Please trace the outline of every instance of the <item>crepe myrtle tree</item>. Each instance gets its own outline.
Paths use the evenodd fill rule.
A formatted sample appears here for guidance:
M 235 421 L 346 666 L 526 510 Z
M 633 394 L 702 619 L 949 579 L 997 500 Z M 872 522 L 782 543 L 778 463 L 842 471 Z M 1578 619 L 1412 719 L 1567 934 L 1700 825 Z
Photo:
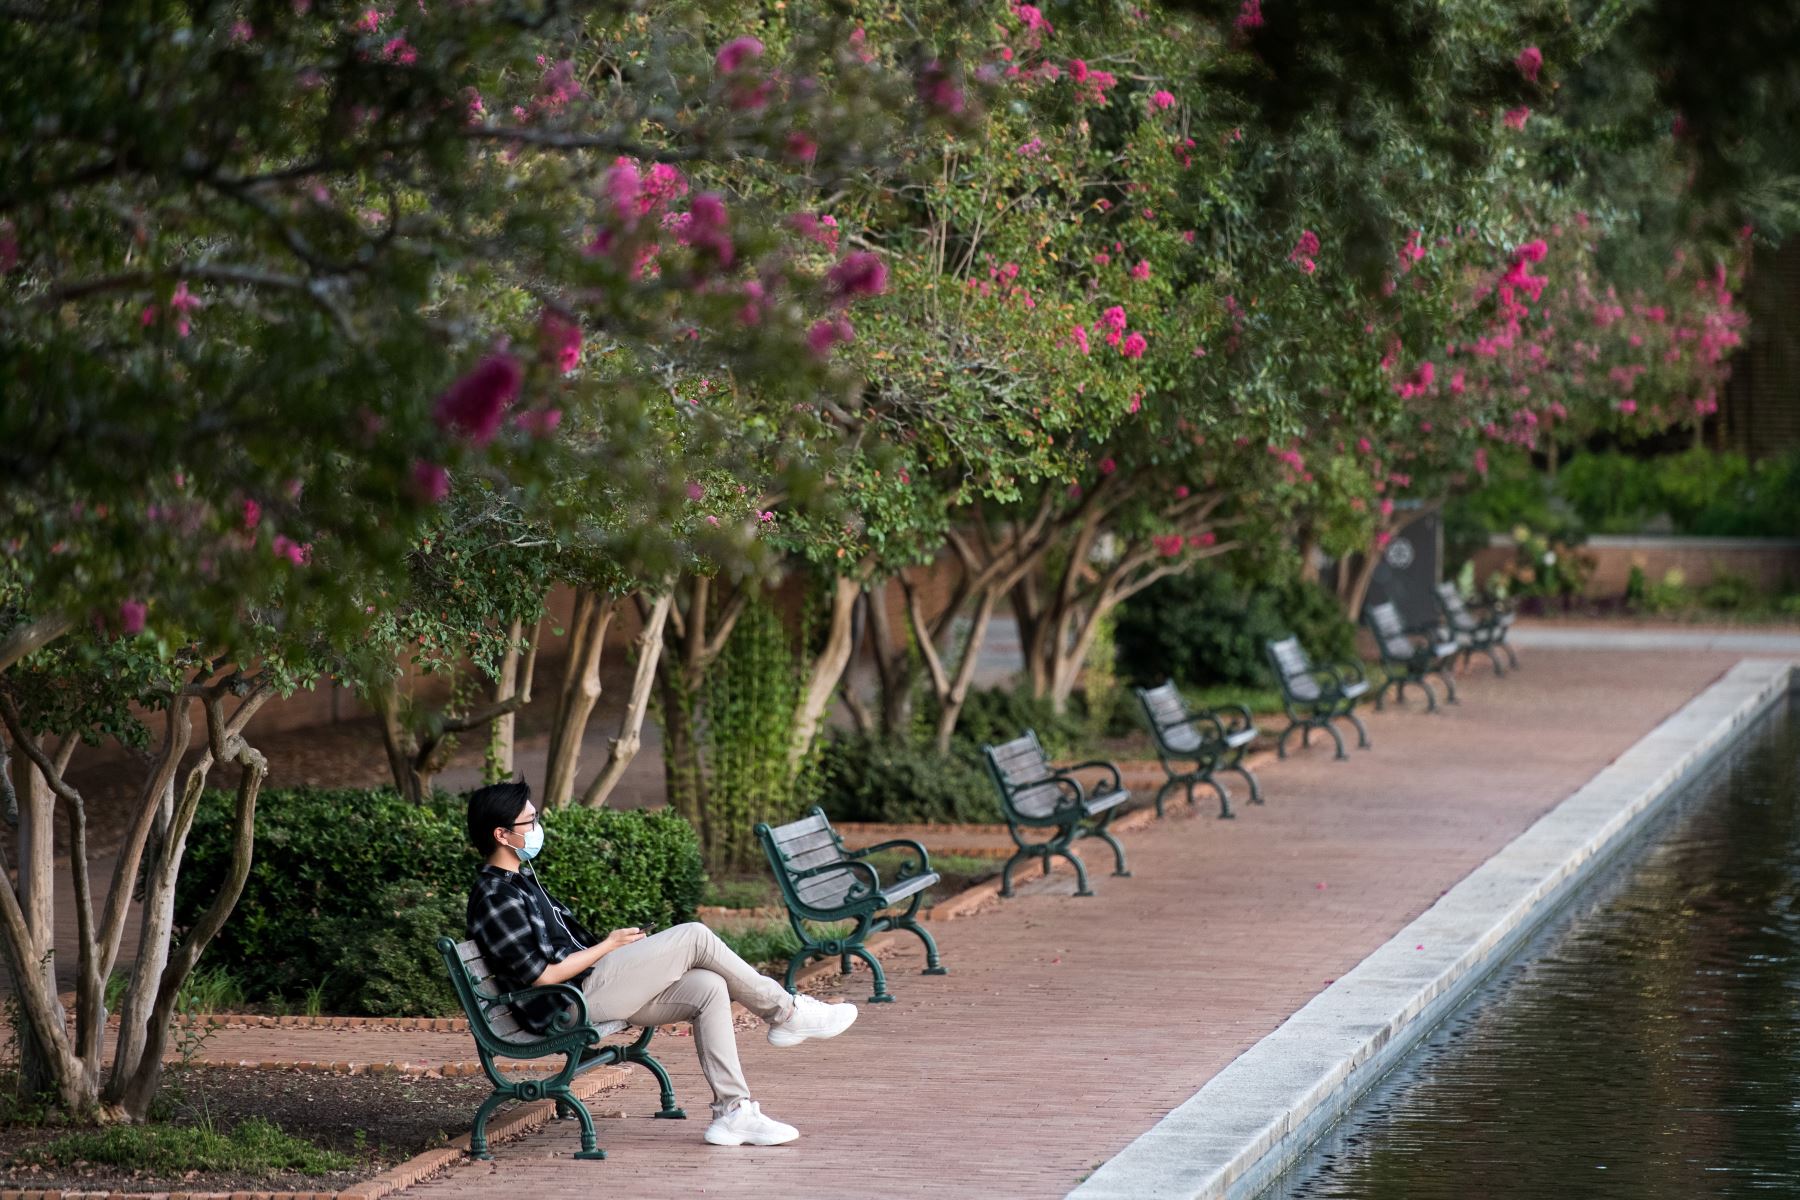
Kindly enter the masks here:
M 0 676 L 0 723 L 4 729 L 4 791 L 14 885 L 0 889 L 0 937 L 17 998 L 22 1090 L 71 1113 L 115 1119 L 144 1120 L 159 1083 L 177 998 L 208 943 L 229 916 L 249 870 L 256 802 L 270 763 L 248 738 L 247 725 L 264 703 L 318 677 L 327 662 L 326 646 L 291 631 L 300 612 L 278 595 L 270 610 L 249 616 L 235 655 L 206 656 L 191 641 L 137 629 L 128 609 L 125 629 L 87 621 Z M 231 863 L 223 886 L 191 927 L 175 929 L 173 900 L 186 840 L 204 789 L 215 768 L 236 774 Z M 77 756 L 109 741 L 124 749 L 125 823 L 108 878 L 97 874 L 110 849 L 91 840 L 87 798 L 70 773 Z M 138 954 L 129 964 L 115 1035 L 110 1035 L 105 998 L 129 921 L 138 922 Z M 54 825 L 63 818 L 74 908 L 72 922 L 59 923 L 55 907 Z M 4 576 L 4 610 L 16 619 L 33 583 L 13 565 Z M 72 1031 L 59 998 L 59 974 L 73 975 L 75 1000 Z M 74 929 L 75 961 L 58 963 L 53 948 L 70 923 Z
M 685 473 L 637 452 L 674 360 L 703 358 L 798 396 L 831 386 L 831 368 L 803 350 L 828 286 L 793 269 L 766 214 L 685 189 L 679 164 L 782 157 L 806 130 L 808 171 L 874 167 L 895 126 L 954 117 L 952 68 L 863 63 L 836 44 L 799 40 L 777 60 L 753 44 L 697 39 L 694 10 L 672 5 L 659 21 L 629 6 L 447 5 L 391 9 L 336 3 L 42 5 L 28 1 L 0 12 L 1 121 L 14 133 L 0 149 L 0 368 L 10 402 L 0 410 L 5 548 L 20 590 L 0 634 L 4 679 L 78 635 L 147 639 L 181 665 L 179 693 L 203 702 L 211 758 L 256 765 L 244 727 L 276 682 L 256 683 L 285 646 L 353 646 L 406 590 L 411 561 L 455 478 L 502 488 L 530 516 L 555 522 L 562 510 L 538 507 L 550 480 L 601 473 L 643 512 L 676 502 Z M 65 1109 L 139 1119 L 155 1081 L 100 1092 L 96 1061 L 61 1056 L 54 988 L 46 981 L 24 1009 Z M 130 1035 L 160 1047 L 175 987 L 193 963 L 165 927 L 147 930 L 139 961 L 159 982 L 135 993 Z M 29 752 L 77 727 L 29 723 L 23 695 L 11 761 L 32 777 L 34 855 L 58 806 L 72 810 L 55 751 Z M 655 522 L 583 531 L 591 550 L 658 570 L 682 548 Z M 22 882 L 37 915 L 6 923 L 15 965 L 40 964 L 49 947 L 50 891 Z M 591 338 L 617 367 L 575 396 L 562 358 Z M 147 787 L 141 803 L 190 814 L 199 783 Z M 734 526 L 709 545 L 725 561 L 750 540 Z M 170 879 L 179 868 L 181 838 L 162 842 Z M 245 855 L 255 789 L 239 802 Z M 584 35 L 606 18 L 619 36 L 599 43 Z

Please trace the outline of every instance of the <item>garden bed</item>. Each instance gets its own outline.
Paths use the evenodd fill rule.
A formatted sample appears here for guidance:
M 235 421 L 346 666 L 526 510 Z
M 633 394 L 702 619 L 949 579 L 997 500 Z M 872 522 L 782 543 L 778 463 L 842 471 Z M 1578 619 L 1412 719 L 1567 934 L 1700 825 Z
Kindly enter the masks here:
M 341 1191 L 468 1131 L 476 1108 L 491 1090 L 487 1080 L 194 1066 L 175 1074 L 158 1106 L 163 1119 L 144 1126 L 103 1128 L 24 1124 L 0 1125 L 0 1169 L 10 1187 L 51 1190 L 141 1192 Z M 95 1133 L 129 1151 L 134 1167 L 104 1162 L 95 1147 L 58 1155 L 50 1162 L 30 1161 L 62 1138 Z M 180 1161 L 193 1161 L 196 1139 L 209 1133 L 223 1136 L 207 1140 L 216 1165 L 208 1169 L 154 1168 L 155 1147 L 180 1138 Z M 315 1170 L 296 1170 L 275 1164 L 313 1158 Z M 250 1123 L 261 1120 L 280 1132 L 273 1136 Z

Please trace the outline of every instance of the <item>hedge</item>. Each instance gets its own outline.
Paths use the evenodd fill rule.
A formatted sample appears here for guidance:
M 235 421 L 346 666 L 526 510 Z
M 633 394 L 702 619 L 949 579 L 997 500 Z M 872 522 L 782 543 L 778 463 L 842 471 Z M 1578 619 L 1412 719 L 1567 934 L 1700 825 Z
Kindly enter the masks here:
M 325 1010 L 344 1015 L 449 1015 L 457 1010 L 432 943 L 440 933 L 463 938 L 466 899 L 479 860 L 465 842 L 463 798 L 438 792 L 426 805 L 412 805 L 390 790 L 296 788 L 264 791 L 259 799 L 254 863 L 237 907 L 205 956 L 233 971 L 249 1000 L 296 1000 L 317 988 Z M 653 922 L 660 927 L 692 919 L 704 885 L 698 842 L 690 826 L 675 812 L 566 809 L 546 814 L 546 850 L 538 865 L 547 885 L 594 931 Z M 192 830 L 177 896 L 177 923 L 183 926 L 197 918 L 222 882 L 229 855 L 231 796 L 215 791 L 204 798 Z

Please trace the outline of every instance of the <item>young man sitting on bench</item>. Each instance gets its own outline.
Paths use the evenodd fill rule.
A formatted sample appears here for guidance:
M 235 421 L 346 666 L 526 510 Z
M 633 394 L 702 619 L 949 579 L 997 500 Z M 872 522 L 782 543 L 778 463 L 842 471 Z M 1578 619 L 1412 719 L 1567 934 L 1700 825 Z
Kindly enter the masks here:
M 484 858 L 468 903 L 468 930 L 491 968 L 508 990 L 567 983 L 583 990 L 590 1022 L 622 1020 L 639 1028 L 690 1020 L 701 1068 L 714 1094 L 713 1119 L 703 1137 L 710 1144 L 772 1146 L 795 1140 L 799 1130 L 762 1114 L 743 1077 L 732 1024 L 731 1003 L 735 999 L 769 1024 L 768 1042 L 779 1047 L 838 1035 L 857 1019 L 854 1004 L 827 1004 L 805 995 L 790 995 L 780 984 L 758 973 L 701 923 L 688 923 L 647 936 L 636 928 L 618 929 L 599 939 L 581 927 L 567 907 L 550 896 L 528 864 L 543 849 L 544 832 L 526 784 L 519 782 L 484 786 L 470 795 L 467 818 L 470 841 Z M 555 995 L 545 994 L 515 1006 L 520 1023 L 536 1032 L 547 1032 L 560 1007 Z

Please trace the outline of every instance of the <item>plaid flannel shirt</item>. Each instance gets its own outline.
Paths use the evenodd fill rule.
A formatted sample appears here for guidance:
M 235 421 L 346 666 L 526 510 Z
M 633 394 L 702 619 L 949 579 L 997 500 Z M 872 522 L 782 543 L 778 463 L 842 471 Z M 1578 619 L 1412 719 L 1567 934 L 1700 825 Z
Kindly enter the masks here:
M 467 907 L 467 928 L 504 991 L 527 989 L 552 964 L 593 943 L 592 938 L 565 905 L 544 893 L 535 876 L 483 864 L 480 868 Z M 569 1006 L 554 993 L 545 993 L 514 1006 L 520 1022 L 537 1033 L 548 1032 L 553 1019 Z M 591 968 L 565 982 L 579 988 Z M 555 921 L 546 918 L 545 900 Z

